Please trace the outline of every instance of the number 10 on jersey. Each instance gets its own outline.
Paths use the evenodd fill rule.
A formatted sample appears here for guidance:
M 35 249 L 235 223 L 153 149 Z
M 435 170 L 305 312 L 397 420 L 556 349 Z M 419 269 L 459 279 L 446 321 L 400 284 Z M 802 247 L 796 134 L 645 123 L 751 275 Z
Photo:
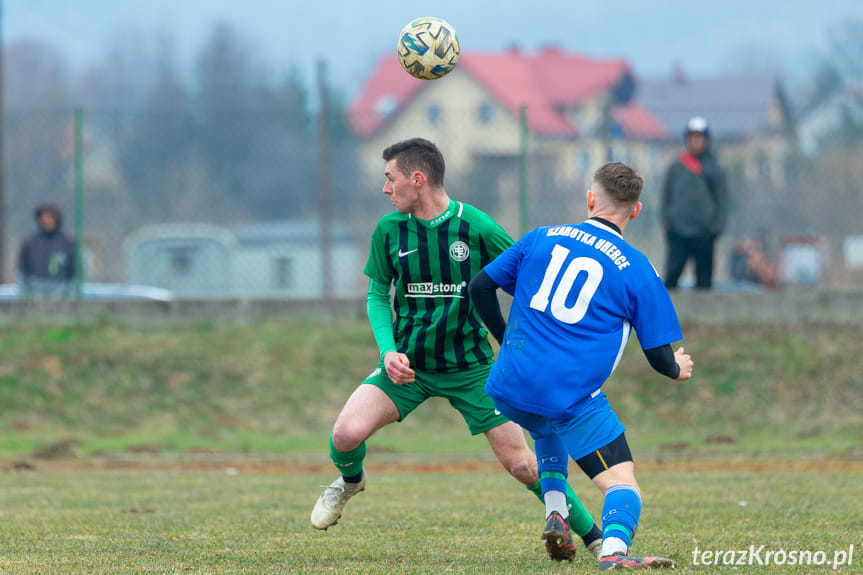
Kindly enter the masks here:
M 602 265 L 594 259 L 587 257 L 578 257 L 572 260 L 567 266 L 560 281 L 552 296 L 552 289 L 570 252 L 568 248 L 556 244 L 551 253 L 551 259 L 546 269 L 541 285 L 530 301 L 530 307 L 541 312 L 547 312 L 550 302 L 550 312 L 555 319 L 567 324 L 576 324 L 585 316 L 591 301 L 602 279 L 604 271 Z M 576 279 L 581 272 L 587 272 L 587 277 L 580 289 L 575 302 L 571 307 L 566 307 L 566 302 L 573 288 Z

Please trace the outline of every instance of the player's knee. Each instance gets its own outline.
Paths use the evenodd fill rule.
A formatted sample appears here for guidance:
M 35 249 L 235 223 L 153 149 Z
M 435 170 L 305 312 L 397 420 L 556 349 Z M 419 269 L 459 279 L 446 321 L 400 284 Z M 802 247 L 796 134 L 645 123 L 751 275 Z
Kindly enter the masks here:
M 535 463 L 525 459 L 518 459 L 508 462 L 504 462 L 505 467 L 511 476 L 528 486 L 534 486 L 539 479 L 536 469 Z
M 640 489 L 630 466 L 621 466 L 614 466 L 608 470 L 594 477 L 593 480 L 594 484 L 605 494 L 609 488 L 616 486 L 631 486 L 636 492 L 640 494 Z
M 366 439 L 366 434 L 358 427 L 343 423 L 337 422 L 333 429 L 332 438 L 333 445 L 338 451 L 345 452 L 355 449 Z

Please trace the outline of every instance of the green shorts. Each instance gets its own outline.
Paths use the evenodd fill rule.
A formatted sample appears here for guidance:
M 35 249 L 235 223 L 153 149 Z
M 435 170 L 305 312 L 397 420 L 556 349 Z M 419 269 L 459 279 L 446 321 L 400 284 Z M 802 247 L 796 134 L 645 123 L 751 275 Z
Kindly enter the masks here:
M 480 434 L 508 421 L 495 407 L 492 398 L 483 390 L 492 365 L 480 365 L 463 371 L 448 373 L 415 371 L 415 382 L 399 385 L 394 384 L 387 375 L 382 362 L 363 382 L 378 387 L 392 400 L 398 409 L 400 416 L 399 421 L 404 420 L 413 410 L 430 397 L 443 397 L 462 415 L 472 435 Z

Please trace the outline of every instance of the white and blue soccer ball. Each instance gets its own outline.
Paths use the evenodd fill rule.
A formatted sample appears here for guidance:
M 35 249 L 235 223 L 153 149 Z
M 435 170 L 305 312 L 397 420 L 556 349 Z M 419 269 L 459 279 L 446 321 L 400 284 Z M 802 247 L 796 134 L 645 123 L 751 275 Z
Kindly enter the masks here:
M 460 56 L 460 43 L 454 28 L 445 20 L 434 17 L 422 17 L 413 20 L 403 28 L 399 36 L 397 48 L 398 59 L 404 69 L 414 77 L 424 80 L 433 80 L 443 77 L 454 69 Z

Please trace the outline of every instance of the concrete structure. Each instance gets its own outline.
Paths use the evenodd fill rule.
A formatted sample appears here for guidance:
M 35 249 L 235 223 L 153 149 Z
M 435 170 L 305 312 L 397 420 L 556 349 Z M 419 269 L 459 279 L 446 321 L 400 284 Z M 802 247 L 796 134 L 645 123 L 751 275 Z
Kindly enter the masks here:
M 318 222 L 310 220 L 263 222 L 227 228 L 206 224 L 182 223 L 163 224 L 144 227 L 128 235 L 123 245 L 126 259 L 127 279 L 128 283 L 157 286 L 168 289 L 181 298 L 322 298 L 325 294 L 324 277 L 330 276 L 329 297 L 348 297 L 357 295 L 361 279 L 361 265 L 358 247 L 349 229 L 342 225 L 333 225 L 330 231 L 329 274 L 324 274 L 324 250 Z

